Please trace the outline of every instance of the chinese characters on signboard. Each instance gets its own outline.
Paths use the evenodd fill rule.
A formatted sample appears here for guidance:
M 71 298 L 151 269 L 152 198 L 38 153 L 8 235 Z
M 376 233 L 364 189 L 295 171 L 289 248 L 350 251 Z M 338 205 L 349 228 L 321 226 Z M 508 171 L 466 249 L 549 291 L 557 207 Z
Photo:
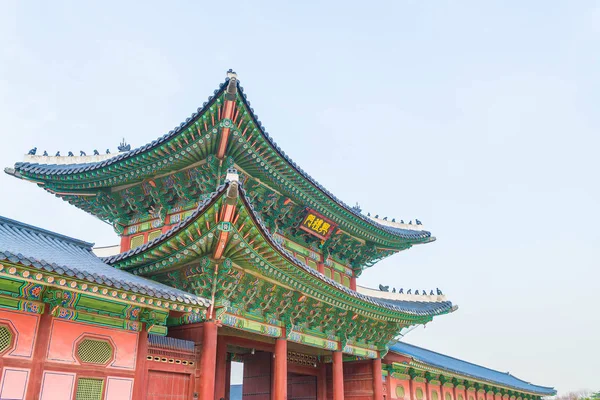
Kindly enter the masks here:
M 325 240 L 331 235 L 336 228 L 336 225 L 330 220 L 310 209 L 308 209 L 307 213 L 302 222 L 300 226 L 301 229 L 318 237 Z

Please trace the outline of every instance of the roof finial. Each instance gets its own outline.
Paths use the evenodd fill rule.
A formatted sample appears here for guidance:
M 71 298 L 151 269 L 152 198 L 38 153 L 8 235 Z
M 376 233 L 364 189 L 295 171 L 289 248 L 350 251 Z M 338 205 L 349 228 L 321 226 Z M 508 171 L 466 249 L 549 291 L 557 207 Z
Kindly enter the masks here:
M 227 78 L 231 79 L 233 78 L 237 79 L 237 74 L 233 69 L 229 69 L 227 72 Z

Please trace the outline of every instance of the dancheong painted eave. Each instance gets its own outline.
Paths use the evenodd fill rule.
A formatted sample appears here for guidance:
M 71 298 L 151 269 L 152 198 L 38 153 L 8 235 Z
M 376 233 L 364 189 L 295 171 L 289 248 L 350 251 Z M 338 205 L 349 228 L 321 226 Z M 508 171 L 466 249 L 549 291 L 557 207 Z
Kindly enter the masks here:
M 233 160 L 242 169 L 252 169 L 266 175 L 270 184 L 279 188 L 296 201 L 334 219 L 340 228 L 350 234 L 375 243 L 383 248 L 402 250 L 416 244 L 428 243 L 435 240 L 431 233 L 417 226 L 407 229 L 397 226 L 386 226 L 364 215 L 358 210 L 349 206 L 335 196 L 304 171 L 283 151 L 266 131 L 251 106 L 235 74 L 230 74 L 204 105 L 172 131 L 143 146 L 101 161 L 72 164 L 46 164 L 39 162 L 20 162 L 5 170 L 8 174 L 38 183 L 47 190 L 63 198 L 70 195 L 94 195 L 99 189 L 143 181 L 159 173 L 172 170 L 166 161 L 170 154 L 176 170 L 185 167 L 185 157 L 177 153 L 189 143 L 188 132 L 195 134 L 195 128 L 203 126 L 216 103 L 223 104 L 231 78 L 235 80 L 235 103 L 240 115 L 238 127 L 244 122 L 245 129 L 236 130 L 234 118 L 232 132 L 223 157 L 234 155 Z M 157 152 L 165 156 L 165 164 L 155 162 L 151 169 L 150 165 Z M 217 122 L 218 136 L 222 135 L 224 127 Z M 245 154 L 248 144 L 255 147 L 251 154 Z M 246 130 L 251 138 L 243 137 Z
M 410 357 L 416 362 L 430 366 L 451 374 L 466 378 L 471 379 L 514 390 L 542 396 L 552 396 L 557 394 L 554 388 L 536 385 L 530 383 L 522 380 L 506 372 L 501 372 L 429 350 L 403 342 L 399 342 L 390 347 L 390 352 Z
M 162 284 L 112 268 L 104 263 L 92 253 L 92 244 L 65 236 L 0 216 L 0 263 L 11 263 L 33 268 L 48 273 L 88 283 L 90 287 L 95 284 L 151 297 L 159 298 L 188 305 L 206 307 L 210 304 L 208 300 Z
M 255 211 L 241 184 L 239 190 L 239 201 L 249 211 L 255 225 L 264 239 L 277 254 L 302 272 L 304 276 L 309 276 L 325 283 L 332 289 L 332 293 L 338 292 L 357 300 L 389 312 L 424 317 L 431 317 L 446 314 L 456 310 L 450 301 L 431 301 L 426 295 L 421 302 L 416 295 L 414 300 L 390 300 L 362 294 L 345 287 L 305 264 L 276 241 L 262 222 L 259 215 Z M 148 254 L 182 233 L 203 217 L 206 211 L 225 195 L 230 184 L 229 182 L 221 186 L 190 215 L 184 220 L 175 225 L 167 232 L 147 243 L 135 249 L 113 256 L 104 259 L 105 263 L 121 268 L 126 265 L 128 269 L 141 266 L 145 263 L 144 254 Z

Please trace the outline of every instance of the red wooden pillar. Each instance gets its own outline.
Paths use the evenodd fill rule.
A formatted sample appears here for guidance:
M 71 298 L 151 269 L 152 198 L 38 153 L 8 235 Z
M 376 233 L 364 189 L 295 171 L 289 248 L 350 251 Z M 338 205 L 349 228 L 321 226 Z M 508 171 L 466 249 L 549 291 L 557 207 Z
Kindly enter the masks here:
M 317 400 L 326 400 L 327 396 L 327 383 L 326 364 L 322 363 L 324 364 L 321 364 L 319 373 L 318 378 L 317 389 L 318 391 Z
M 275 344 L 274 379 L 274 394 L 272 397 L 273 400 L 287 400 L 287 337 L 277 339 Z
M 226 381 L 225 390 L 225 400 L 229 400 L 230 399 L 231 377 L 231 370 L 232 362 L 230 358 L 228 356 L 226 364 L 226 368 L 225 383 Z
M 332 367 L 333 383 L 332 385 L 333 389 L 333 400 L 344 400 L 343 367 L 343 353 L 340 351 L 333 351 L 333 363 Z
M 373 391 L 374 395 L 373 400 L 383 400 L 383 393 L 382 370 L 382 362 L 381 358 L 377 358 L 372 360 L 373 384 Z
M 27 399 L 38 399 L 40 394 L 45 360 L 48 347 L 51 335 L 52 319 L 53 319 L 49 305 L 45 305 L 44 313 L 40 317 L 39 324 L 35 340 L 34 347 L 31 371 L 27 389 Z
M 138 342 L 136 366 L 134 384 L 133 398 L 138 399 L 144 399 L 147 386 L 146 382 L 147 374 L 147 367 L 146 365 L 148 349 L 148 334 L 146 330 L 146 324 L 143 324 L 138 336 Z
M 356 276 L 353 274 L 350 280 L 350 289 L 356 291 Z
M 207 321 L 203 323 L 203 336 L 201 362 L 201 375 L 199 381 L 199 387 L 196 388 L 196 392 L 200 393 L 200 399 L 205 400 L 213 399 L 215 395 L 215 374 L 217 345 L 217 324 L 213 321 Z
M 324 275 L 324 263 L 322 262 L 318 262 L 317 264 L 317 268 L 318 272 L 319 272 Z
M 409 379 L 409 388 L 410 396 L 408 400 L 416 400 L 416 396 L 414 392 L 414 388 L 412 375 Z
M 228 383 L 226 379 L 227 373 L 227 345 L 224 335 L 217 338 L 216 360 L 215 379 L 215 392 L 214 399 L 218 400 L 225 397 L 226 391 L 226 387 Z

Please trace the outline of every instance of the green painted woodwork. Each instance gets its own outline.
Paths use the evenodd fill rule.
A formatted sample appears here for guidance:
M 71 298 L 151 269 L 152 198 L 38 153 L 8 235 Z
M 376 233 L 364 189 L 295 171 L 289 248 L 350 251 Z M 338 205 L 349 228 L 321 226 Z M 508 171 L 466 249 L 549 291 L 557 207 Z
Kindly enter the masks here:
M 119 261 L 113 265 L 207 298 L 212 298 L 214 289 L 215 307 L 227 307 L 229 318 L 237 318 L 234 323 L 238 328 L 253 331 L 259 330 L 260 326 L 247 321 L 254 321 L 264 324 L 294 328 L 296 333 L 314 337 L 315 332 L 323 338 L 334 338 L 341 334 L 363 347 L 373 344 L 375 349 L 383 349 L 402 327 L 429 321 L 433 317 L 409 315 L 389 310 L 345 293 L 297 266 L 266 239 L 243 198 L 238 196 L 235 222 L 227 230 L 232 234 L 224 249 L 224 259 L 217 262 L 210 259 L 218 237 L 219 230 L 225 228 L 215 222 L 225 200 L 224 191 L 204 207 L 204 211 L 164 241 Z M 217 283 L 213 288 L 217 268 Z M 178 322 L 171 320 L 170 324 Z
M 433 385 L 441 385 L 445 387 L 454 387 L 460 389 L 465 389 L 471 393 L 484 392 L 489 392 L 505 394 L 512 396 L 520 396 L 537 400 L 542 398 L 532 393 L 520 392 L 499 386 L 490 382 L 484 382 L 471 379 L 473 378 L 458 375 L 454 373 L 413 360 L 408 363 L 409 364 L 392 362 L 390 371 L 392 376 L 399 379 L 413 379 L 419 382 L 427 382 Z
M 200 322 L 204 320 L 205 310 L 175 301 L 170 302 L 150 296 L 142 296 L 122 290 L 93 285 L 72 277 L 62 277 L 56 274 L 48 274 L 26 268 L 20 265 L 0 264 L 0 309 L 5 309 L 39 314 L 43 313 L 47 304 L 52 308 L 54 316 L 58 318 L 125 330 L 137 331 L 141 329 L 141 321 L 152 327 L 157 334 L 166 334 L 166 327 L 169 310 L 188 311 L 182 314 L 190 321 Z
M 288 161 L 284 159 L 266 138 L 257 125 L 239 93 L 235 97 L 236 108 L 235 121 L 220 119 L 225 93 L 221 90 L 203 112 L 187 123 L 181 131 L 168 140 L 131 157 L 91 171 L 52 175 L 39 174 L 32 171 L 21 171 L 22 176 L 26 179 L 44 184 L 44 188 L 72 204 L 113 224 L 118 233 L 122 233 L 130 225 L 140 223 L 139 231 L 162 226 L 168 214 L 191 209 L 223 182 L 226 169 L 233 165 L 253 179 L 248 181 L 249 191 L 255 191 L 251 184 L 256 184 L 256 207 L 271 230 L 273 226 L 285 231 L 286 236 L 305 239 L 312 246 L 318 238 L 309 239 L 306 232 L 297 232 L 297 219 L 302 217 L 304 207 L 310 207 L 338 224 L 343 234 L 333 235 L 324 243 L 316 244 L 327 258 L 331 253 L 358 271 L 395 252 L 409 248 L 414 244 L 430 242 L 433 238 L 411 239 L 401 238 L 357 216 L 334 200 L 296 170 Z M 223 128 L 231 129 L 224 165 L 214 157 Z

